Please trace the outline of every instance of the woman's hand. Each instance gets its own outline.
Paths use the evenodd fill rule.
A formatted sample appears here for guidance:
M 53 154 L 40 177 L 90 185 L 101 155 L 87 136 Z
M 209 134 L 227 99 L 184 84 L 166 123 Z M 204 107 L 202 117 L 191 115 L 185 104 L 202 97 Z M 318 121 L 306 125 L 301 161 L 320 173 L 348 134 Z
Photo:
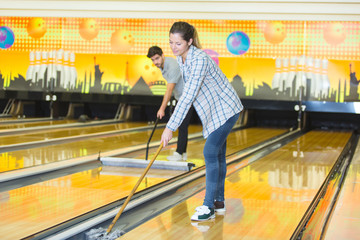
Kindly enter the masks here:
M 162 134 L 161 139 L 162 144 L 163 142 L 163 147 L 167 146 L 169 141 L 172 139 L 172 134 L 173 134 L 171 130 L 167 128 L 165 128 Z

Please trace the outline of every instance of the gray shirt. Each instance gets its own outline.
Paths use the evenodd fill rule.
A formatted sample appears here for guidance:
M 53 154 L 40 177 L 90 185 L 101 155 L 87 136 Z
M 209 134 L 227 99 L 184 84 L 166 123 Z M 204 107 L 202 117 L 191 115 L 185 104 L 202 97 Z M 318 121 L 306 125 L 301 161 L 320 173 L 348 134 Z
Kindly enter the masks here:
M 175 87 L 173 91 L 175 99 L 178 100 L 183 92 L 184 82 L 182 78 L 179 66 L 177 62 L 174 58 L 169 57 L 165 57 L 164 64 L 164 68 L 162 69 L 160 68 L 162 75 L 167 82 L 168 83 L 176 83 Z

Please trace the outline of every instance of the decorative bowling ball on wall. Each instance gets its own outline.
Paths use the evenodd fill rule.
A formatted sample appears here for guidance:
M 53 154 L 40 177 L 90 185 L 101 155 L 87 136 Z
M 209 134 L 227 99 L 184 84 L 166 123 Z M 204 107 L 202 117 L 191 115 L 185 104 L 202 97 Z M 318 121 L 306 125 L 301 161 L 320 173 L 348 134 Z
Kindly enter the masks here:
M 280 43 L 286 38 L 287 34 L 285 25 L 281 22 L 277 21 L 273 22 L 267 22 L 264 31 L 264 36 L 266 40 L 267 41 L 273 44 L 277 44 Z
M 47 30 L 46 22 L 41 18 L 40 17 L 36 17 L 30 19 L 27 26 L 27 31 L 30 36 L 37 39 L 43 37 Z
M 90 18 L 91 19 L 85 19 L 80 23 L 79 28 L 79 32 L 81 37 L 86 40 L 91 40 L 97 37 L 99 31 L 99 27 L 96 21 L 95 20 Z
M 211 49 L 203 49 L 203 51 L 209 55 L 216 63 L 218 66 L 219 64 L 219 60 L 218 58 L 219 54 L 215 51 Z
M 326 42 L 332 45 L 336 45 L 341 43 L 345 40 L 346 36 L 345 28 L 344 27 L 341 23 L 336 23 L 336 22 L 334 23 L 330 23 L 326 25 L 323 31 L 323 35 Z
M 121 52 L 125 52 L 131 49 L 134 45 L 134 39 L 130 31 L 124 30 L 119 29 L 114 32 L 111 37 L 111 47 L 113 51 Z
M 130 58 L 128 70 L 129 84 L 132 86 L 142 77 L 146 83 L 148 83 L 156 81 L 162 79 L 162 75 L 160 69 L 159 69 L 152 63 L 151 59 L 150 59 L 145 56 L 135 56 L 137 57 Z
M 228 51 L 236 55 L 241 55 L 247 52 L 250 46 L 250 40 L 246 33 L 245 33 L 241 31 L 234 31 L 227 37 L 226 44 Z
M 15 38 L 13 31 L 8 27 L 4 26 L 1 26 L 0 29 L 0 48 L 4 49 L 8 49 L 9 48 L 14 44 Z

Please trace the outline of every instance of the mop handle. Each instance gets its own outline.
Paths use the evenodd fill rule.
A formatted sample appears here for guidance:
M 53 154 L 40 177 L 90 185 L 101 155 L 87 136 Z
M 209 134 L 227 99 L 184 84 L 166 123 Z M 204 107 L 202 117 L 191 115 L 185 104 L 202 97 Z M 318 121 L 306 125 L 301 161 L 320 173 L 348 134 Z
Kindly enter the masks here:
M 128 196 L 126 200 L 117 214 L 110 225 L 107 230 L 107 233 L 111 233 L 110 232 L 118 219 L 124 210 L 131 198 L 134 194 L 138 187 L 149 170 L 156 158 L 160 152 L 163 146 L 163 143 L 161 143 L 155 154 L 150 162 L 141 176 L 132 190 Z
M 146 152 L 145 160 L 148 160 L 148 154 L 149 144 L 156 128 L 159 121 L 159 118 L 157 118 L 154 125 L 153 129 L 147 143 Z

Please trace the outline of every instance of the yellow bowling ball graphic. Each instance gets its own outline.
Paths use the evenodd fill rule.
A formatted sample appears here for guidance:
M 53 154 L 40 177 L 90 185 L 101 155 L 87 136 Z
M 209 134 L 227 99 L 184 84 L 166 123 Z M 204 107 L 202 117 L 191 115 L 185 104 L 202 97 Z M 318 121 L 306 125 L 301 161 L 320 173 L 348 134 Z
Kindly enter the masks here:
M 346 34 L 344 26 L 340 23 L 330 23 L 325 26 L 323 34 L 324 38 L 328 44 L 335 45 L 342 43 L 345 40 L 346 36 Z
M 286 34 L 286 29 L 285 25 L 282 22 L 276 21 L 272 22 L 268 22 L 265 27 L 264 32 L 264 36 L 267 41 L 273 44 L 277 44 L 282 42 L 286 37 L 287 33 Z
M 45 20 L 39 17 L 34 17 L 29 20 L 27 27 L 27 31 L 30 36 L 37 39 L 43 37 L 47 30 L 47 28 Z
M 130 50 L 134 45 L 134 39 L 130 31 L 124 30 L 118 29 L 120 30 L 116 30 L 112 35 L 111 40 L 111 47 L 113 51 L 122 52 L 126 52 Z
M 129 84 L 132 86 L 142 77 L 146 83 L 148 83 L 163 79 L 162 76 L 160 69 L 159 69 L 152 63 L 151 59 L 150 59 L 145 56 L 136 56 L 136 58 L 134 58 L 130 61 L 129 62 L 129 70 L 128 74 L 129 78 Z
M 99 31 L 99 27 L 96 21 L 96 20 L 89 18 L 91 19 L 85 19 L 80 23 L 79 28 L 79 32 L 81 37 L 86 40 L 91 40 L 97 37 Z

